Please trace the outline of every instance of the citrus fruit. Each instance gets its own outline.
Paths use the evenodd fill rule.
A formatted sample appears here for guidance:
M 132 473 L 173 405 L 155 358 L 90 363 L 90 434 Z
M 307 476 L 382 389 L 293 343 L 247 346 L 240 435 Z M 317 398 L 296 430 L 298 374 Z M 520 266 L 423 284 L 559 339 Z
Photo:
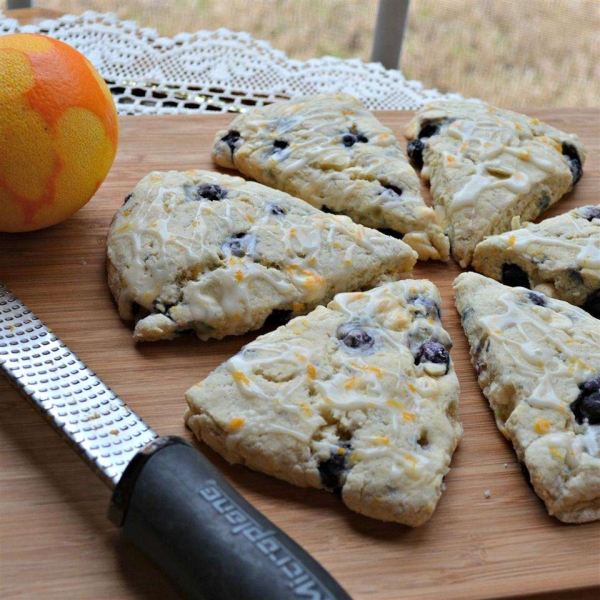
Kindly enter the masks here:
M 88 60 L 71 46 L 49 37 L 33 34 L 0 35 L 0 231 L 18 232 L 40 229 L 63 221 L 89 201 L 109 171 L 117 149 L 118 137 L 118 121 L 114 103 L 106 84 Z

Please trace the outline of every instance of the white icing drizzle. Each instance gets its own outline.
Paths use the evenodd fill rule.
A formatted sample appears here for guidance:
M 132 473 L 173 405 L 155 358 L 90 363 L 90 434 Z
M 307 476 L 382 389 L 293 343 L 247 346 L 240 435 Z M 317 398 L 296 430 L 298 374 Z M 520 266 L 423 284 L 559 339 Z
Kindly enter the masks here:
M 199 183 L 226 186 L 229 195 L 219 202 L 203 201 L 186 202 L 185 184 L 193 188 L 198 182 L 191 171 L 187 182 L 179 177 L 169 188 L 169 174 L 159 183 L 162 174 L 148 175 L 156 178 L 157 185 L 148 187 L 148 195 L 131 210 L 122 210 L 110 232 L 111 244 L 124 240 L 131 252 L 131 260 L 122 274 L 124 292 L 131 298 L 150 309 L 153 298 L 161 295 L 166 286 L 172 284 L 177 273 L 211 264 L 218 266 L 211 271 L 192 275 L 187 281 L 184 292 L 186 309 L 172 311 L 171 317 L 175 320 L 209 323 L 222 315 L 248 322 L 254 317 L 249 309 L 254 282 L 261 281 L 270 285 L 282 299 L 302 303 L 317 302 L 325 295 L 328 283 L 323 276 L 326 266 L 322 261 L 322 244 L 334 245 L 341 236 L 352 239 L 345 252 L 346 264 L 350 266 L 355 249 L 359 247 L 373 253 L 386 244 L 384 236 L 367 236 L 363 227 L 343 218 L 332 217 L 318 212 L 295 217 L 292 213 L 281 215 L 270 214 L 268 203 L 246 185 L 240 190 L 207 173 L 201 173 Z M 284 251 L 280 269 L 268 267 L 252 260 L 257 236 L 251 237 L 244 256 L 236 258 L 225 248 L 219 249 L 207 242 L 210 234 L 207 227 L 210 221 L 212 229 L 222 233 L 223 240 L 235 232 L 236 223 L 245 223 L 244 228 L 250 236 L 256 231 L 254 224 L 270 225 L 278 230 L 277 236 L 283 241 Z M 174 216 L 182 203 L 194 207 L 195 213 L 188 213 L 178 222 Z M 337 279 L 329 278 L 329 284 L 340 285 L 346 276 L 343 268 L 336 264 Z M 235 200 L 246 197 L 258 200 L 256 207 Z M 223 250 L 224 260 L 216 255 L 215 250 Z M 178 256 L 176 268 L 173 264 L 172 256 Z
M 455 121 L 446 128 L 447 134 L 461 142 L 456 154 L 443 152 L 442 161 L 444 168 L 456 168 L 467 164 L 474 165 L 473 173 L 469 175 L 465 184 L 453 197 L 446 209 L 448 214 L 467 208 L 473 208 L 483 192 L 497 188 L 505 188 L 516 194 L 525 194 L 539 177 L 538 172 L 550 173 L 557 165 L 557 160 L 549 160 L 548 144 L 533 138 L 530 128 L 503 118 L 489 117 L 481 120 L 461 119 Z
M 541 246 L 563 248 L 572 252 L 577 252 L 573 259 L 575 265 L 581 268 L 600 269 L 600 231 L 588 234 L 587 236 L 573 237 L 566 239 L 559 237 L 551 237 L 547 235 L 540 235 L 538 226 L 534 232 L 530 227 L 504 233 L 500 236 L 508 245 L 521 252 L 527 252 L 530 245 L 535 244 Z M 581 228 L 576 219 L 569 215 L 576 227 L 581 230 Z
M 506 352 L 505 358 L 510 360 L 510 368 L 525 380 L 534 382 L 535 386 L 522 401 L 534 408 L 564 411 L 570 399 L 562 398 L 556 387 L 561 378 L 573 382 L 583 382 L 597 374 L 598 355 L 593 366 L 591 355 L 582 357 L 578 351 L 581 345 L 596 346 L 600 357 L 600 347 L 594 339 L 584 331 L 582 325 L 587 324 L 597 329 L 599 323 L 585 312 L 572 308 L 573 313 L 578 316 L 576 321 L 571 320 L 566 309 L 564 314 L 543 308 L 528 310 L 519 302 L 525 290 L 504 291 L 497 299 L 506 311 L 501 314 L 482 317 L 478 320 L 494 344 L 501 344 Z M 597 454 L 597 446 L 592 445 L 590 427 L 575 425 L 576 438 L 582 438 L 573 448 L 592 450 Z M 563 444 L 565 439 L 564 433 L 547 433 L 550 444 L 555 438 L 558 445 Z
M 352 351 L 341 344 L 334 357 L 335 370 L 332 375 L 330 363 L 319 364 L 309 338 L 299 335 L 290 340 L 269 341 L 269 336 L 255 340 L 225 364 L 225 368 L 233 377 L 242 395 L 296 414 L 303 410 L 297 399 L 304 396 L 301 391 L 308 386 L 320 396 L 321 400 L 310 404 L 309 412 L 303 418 L 321 423 L 321 414 L 337 410 L 345 412 L 356 410 L 384 409 L 390 412 L 390 423 L 386 428 L 385 441 L 376 435 L 359 448 L 360 461 L 385 456 L 391 457 L 397 465 L 415 470 L 430 459 L 423 453 L 409 452 L 394 443 L 401 435 L 401 423 L 418 420 L 422 397 L 430 397 L 438 391 L 438 384 L 435 377 L 429 377 L 426 372 L 418 367 L 404 371 L 396 362 L 391 370 L 388 362 L 380 369 L 370 355 Z M 413 365 L 413 357 L 407 345 L 407 330 L 412 321 L 405 306 L 399 299 L 398 287 L 406 282 L 383 285 L 368 292 L 338 294 L 329 307 L 347 316 L 343 322 L 355 322 L 373 333 L 378 340 L 373 353 L 383 350 L 391 356 L 408 356 L 408 365 Z M 318 447 L 321 442 L 312 440 L 302 432 L 292 431 L 268 420 L 273 411 L 266 411 L 264 416 L 253 413 L 251 419 L 244 426 L 261 432 L 290 435 L 299 440 Z M 404 324 L 399 332 L 387 329 L 383 323 L 389 318 Z M 273 394 L 272 378 L 265 376 L 266 372 L 283 373 L 277 381 L 277 393 Z M 411 281 L 417 285 L 419 293 L 431 294 L 431 289 Z M 302 326 L 302 317 L 286 326 L 293 331 L 293 325 Z M 438 330 L 440 338 L 445 334 L 438 323 L 430 328 Z M 229 433 L 230 443 L 236 443 L 238 433 Z M 418 317 L 424 324 L 427 317 Z
M 332 97 L 330 103 L 291 101 L 252 111 L 241 118 L 251 144 L 254 138 L 259 139 L 259 146 L 252 151 L 265 153 L 266 172 L 271 170 L 283 190 L 289 177 L 293 177 L 294 194 L 311 202 L 315 194 L 313 177 L 304 177 L 300 174 L 307 169 L 326 172 L 335 171 L 344 174 L 344 185 L 335 190 L 335 199 L 342 213 L 348 198 L 356 194 L 356 187 L 366 181 L 377 182 L 389 169 L 389 160 L 397 161 L 392 172 L 396 181 L 407 183 L 401 196 L 386 191 L 363 199 L 374 206 L 397 207 L 412 204 L 424 207 L 418 188 L 418 181 L 402 149 L 391 130 L 377 121 L 369 111 L 351 97 L 341 95 Z M 367 137 L 368 142 L 357 142 L 359 146 L 383 148 L 385 152 L 357 157 L 355 148 L 345 147 L 340 138 L 360 123 L 360 133 Z M 281 151 L 273 153 L 264 143 L 265 132 L 274 140 L 280 138 L 289 142 L 289 146 Z

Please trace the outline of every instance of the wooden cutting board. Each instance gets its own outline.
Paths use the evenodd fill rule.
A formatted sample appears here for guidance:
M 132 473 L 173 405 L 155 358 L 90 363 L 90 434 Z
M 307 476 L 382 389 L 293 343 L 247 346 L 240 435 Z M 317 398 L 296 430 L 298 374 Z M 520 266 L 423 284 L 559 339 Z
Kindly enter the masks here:
M 461 385 L 460 413 L 465 437 L 453 460 L 446 490 L 431 521 L 418 529 L 380 522 L 352 513 L 333 495 L 323 491 L 297 488 L 239 466 L 232 466 L 204 446 L 202 450 L 245 497 L 322 562 L 355 599 L 390 600 L 401 598 L 488 598 L 539 594 L 543 597 L 594 597 L 600 582 L 600 524 L 565 525 L 548 516 L 540 500 L 527 485 L 512 450 L 498 430 L 469 363 L 467 343 L 453 305 L 451 283 L 460 270 L 456 264 L 419 264 L 414 276 L 430 278 L 439 288 L 444 299 L 444 323 L 455 344 L 452 354 Z M 18 235 L 0 234 L 0 278 L 160 434 L 175 434 L 192 439 L 182 422 L 183 392 L 257 335 L 204 343 L 194 338 L 135 346 L 129 325 L 120 320 L 105 281 L 105 237 L 113 213 L 137 181 L 150 170 L 211 168 L 210 149 L 214 134 L 233 118 L 227 115 L 122 118 L 119 154 L 108 178 L 92 201 L 67 222 L 48 230 Z M 19 396 L 4 381 L 0 382 L 0 549 L 2 598 L 119 599 L 177 597 L 166 578 L 111 526 L 105 516 L 111 494 Z M 566 131 L 578 133 L 589 151 L 584 177 L 574 192 L 545 213 L 550 217 L 585 203 L 598 203 L 600 187 L 599 115 L 596 109 L 535 110 L 537 116 Z M 404 140 L 402 132 L 410 112 L 385 112 L 378 116 Z

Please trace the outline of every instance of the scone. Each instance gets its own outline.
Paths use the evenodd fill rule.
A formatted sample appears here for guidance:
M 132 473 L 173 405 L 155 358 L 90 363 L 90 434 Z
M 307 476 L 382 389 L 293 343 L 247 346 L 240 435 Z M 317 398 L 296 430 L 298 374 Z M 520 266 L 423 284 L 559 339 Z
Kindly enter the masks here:
M 600 519 L 600 322 L 584 311 L 567 303 L 524 288 L 510 288 L 476 273 L 463 273 L 455 281 L 456 305 L 470 344 L 471 356 L 480 385 L 494 412 L 499 429 L 513 444 L 519 459 L 526 467 L 535 490 L 545 503 L 549 513 L 564 522 L 579 523 Z
M 213 160 L 220 166 L 234 168 L 260 182 L 291 194 L 329 212 L 342 213 L 365 226 L 389 230 L 417 251 L 421 259 L 449 259 L 448 240 L 436 222 L 435 212 L 424 204 L 420 191 L 420 182 L 392 131 L 383 125 L 355 98 L 347 94 L 322 94 L 252 109 L 234 119 L 228 130 L 217 132 L 213 149 Z
M 366 292 L 340 294 L 328 305 L 256 339 L 187 392 L 186 422 L 197 436 L 232 463 L 240 463 L 300 486 L 339 491 L 346 506 L 369 517 L 416 526 L 429 520 L 444 489 L 443 480 L 463 430 L 457 420 L 459 385 L 450 356 L 451 339 L 440 323 L 440 297 L 434 285 L 426 280 L 406 280 L 383 285 Z
M 355 224 L 347 217 L 324 214 L 301 200 L 270 188 L 235 177 L 200 171 L 150 173 L 138 184 L 114 217 L 107 239 L 109 285 L 124 319 L 136 319 L 134 338 L 141 341 L 171 339 L 181 332 L 194 331 L 202 340 L 244 333 L 261 327 L 269 315 L 284 318 L 308 312 L 318 305 L 327 302 L 339 291 L 358 290 L 401 277 L 411 270 L 417 259 L 416 253 L 401 241 Z
M 476 246 L 472 266 L 478 271 L 507 285 L 530 288 L 581 307 L 595 317 L 600 319 L 600 206 L 585 206 L 537 224 L 530 223 L 519 229 L 487 238 Z
M 475 247 L 486 236 L 505 232 L 510 229 L 513 217 L 518 216 L 527 221 L 533 220 L 544 210 L 556 202 L 575 185 L 582 175 L 585 150 L 576 135 L 564 133 L 534 118 L 494 107 L 480 101 L 436 101 L 419 110 L 407 127 L 406 134 L 409 139 L 408 154 L 417 164 L 422 165 L 421 177 L 430 181 L 432 197 L 439 222 L 449 236 L 453 256 L 462 267 L 470 265 Z

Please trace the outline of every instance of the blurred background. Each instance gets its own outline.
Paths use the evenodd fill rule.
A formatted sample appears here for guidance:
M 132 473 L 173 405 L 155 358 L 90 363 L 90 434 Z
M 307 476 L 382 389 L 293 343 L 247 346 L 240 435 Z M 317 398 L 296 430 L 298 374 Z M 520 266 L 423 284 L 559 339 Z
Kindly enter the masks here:
M 600 106 L 600 2 L 596 0 L 411 0 L 407 28 L 399 67 L 407 78 L 421 80 L 425 86 L 477 97 L 504 106 L 523 107 Z M 369 61 L 379 0 L 36 0 L 34 6 L 74 14 L 89 10 L 116 13 L 120 18 L 136 20 L 140 25 L 157 29 L 161 35 L 171 36 L 179 32 L 223 27 L 250 32 L 254 38 L 266 40 L 293 58 L 305 59 L 329 54 L 345 58 L 354 57 Z

